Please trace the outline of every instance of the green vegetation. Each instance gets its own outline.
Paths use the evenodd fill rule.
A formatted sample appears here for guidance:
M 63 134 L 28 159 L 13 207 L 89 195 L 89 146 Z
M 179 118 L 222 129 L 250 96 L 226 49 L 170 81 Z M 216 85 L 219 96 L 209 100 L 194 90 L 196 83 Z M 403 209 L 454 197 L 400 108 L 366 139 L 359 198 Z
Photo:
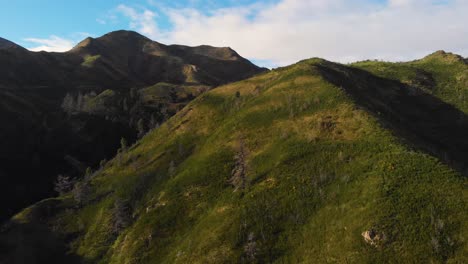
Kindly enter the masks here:
M 84 58 L 83 63 L 82 61 L 81 66 L 90 68 L 94 66 L 95 62 L 102 56 L 100 55 L 96 55 L 92 56 L 90 55 L 86 55 Z
M 398 63 L 394 63 L 375 61 L 365 61 L 352 64 L 352 66 L 367 70 L 375 75 L 400 81 L 417 87 L 440 98 L 446 102 L 454 105 L 466 113 L 468 113 L 468 65 L 462 57 L 451 53 L 446 53 L 442 51 L 438 51 L 420 60 L 410 62 Z
M 89 113 L 99 114 L 104 115 L 114 115 L 119 112 L 120 109 L 119 104 L 122 99 L 120 95 L 114 90 L 107 89 L 97 95 L 94 93 L 86 94 L 82 96 L 79 94 L 77 97 L 77 106 L 75 111 L 79 112 L 81 111 Z M 77 107 L 79 106 L 80 99 L 81 101 L 81 107 Z
M 175 96 L 178 100 L 183 101 L 187 101 L 191 100 L 195 97 L 208 90 L 211 87 L 204 85 L 180 85 L 161 82 L 149 87 L 147 87 L 138 91 L 144 102 L 145 103 L 153 104 L 157 102 L 165 102 Z
M 70 193 L 53 200 L 55 204 L 38 218 L 32 213 L 45 204 L 39 203 L 18 214 L 13 221 L 25 224 L 41 221 L 57 233 L 69 239 L 70 252 L 91 263 L 398 263 L 466 263 L 468 254 L 465 240 L 468 234 L 465 203 L 467 196 L 465 178 L 431 156 L 411 149 L 378 123 L 376 118 L 358 107 L 342 90 L 326 81 L 317 67 L 327 63 L 318 59 L 311 59 L 236 83 L 214 89 L 198 97 L 160 127 L 145 136 L 133 146 L 123 148 L 116 159 L 110 161 L 86 183 L 86 199 L 77 207 Z M 374 229 L 382 238 L 373 245 L 366 243 L 361 233 Z M 363 63 L 354 66 L 373 69 L 377 63 Z M 26 236 L 40 235 L 29 232 Z M 397 76 L 404 74 L 395 70 Z
M 97 167 L 100 160 L 112 157 L 118 148 L 120 137 L 126 137 L 131 144 L 142 131 L 137 123 L 142 120 L 145 133 L 162 123 L 182 108 L 196 96 L 207 89 L 219 85 L 244 79 L 265 71 L 232 51 L 226 53 L 226 49 L 206 46 L 202 48 L 158 43 L 135 32 L 119 30 L 96 38 L 87 38 L 67 52 L 33 52 L 21 47 L 0 49 L 0 113 L 2 148 L 0 155 L 0 220 L 4 222 L 20 210 L 43 199 L 56 195 L 54 188 L 55 177 L 60 174 L 74 178 L 82 174 L 83 166 Z M 172 97 L 167 94 L 153 102 L 143 102 L 138 91 L 158 82 L 177 84 Z M 0 259 L 4 248 L 0 244 Z M 10 46 L 10 41 L 0 40 Z

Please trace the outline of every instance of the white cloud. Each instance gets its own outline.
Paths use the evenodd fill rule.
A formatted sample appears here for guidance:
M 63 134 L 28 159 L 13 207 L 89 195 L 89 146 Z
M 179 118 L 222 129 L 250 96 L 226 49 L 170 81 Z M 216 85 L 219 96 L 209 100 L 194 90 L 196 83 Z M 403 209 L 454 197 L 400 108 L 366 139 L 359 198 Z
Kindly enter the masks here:
M 392 0 L 386 5 L 378 4 L 363 0 L 355 1 L 337 0 L 318 0 L 312 1 L 284 0 L 256 11 L 253 17 L 244 9 L 216 10 L 209 16 L 193 9 L 179 10 L 172 9 L 168 13 L 174 28 L 167 36 L 167 41 L 194 45 L 207 44 L 222 46 L 229 45 L 246 57 L 259 60 L 269 60 L 279 65 L 285 65 L 306 58 L 316 56 L 343 62 L 372 58 L 391 60 L 407 60 L 417 58 L 435 50 L 444 49 L 456 52 L 465 52 L 468 45 L 468 18 L 468 1 L 454 1 L 435 4 L 428 0 L 417 1 L 413 0 Z
M 117 7 L 117 11 L 121 13 L 125 16 L 130 19 L 130 28 L 136 30 L 145 35 L 151 38 L 157 38 L 161 36 L 161 33 L 155 21 L 156 13 L 153 12 L 147 9 L 145 9 L 140 13 L 135 9 L 131 7 L 122 4 Z
M 27 38 L 23 40 L 30 43 L 32 47 L 28 48 L 29 50 L 33 51 L 37 51 L 60 52 L 64 52 L 70 50 L 76 43 L 76 41 L 59 37 L 54 35 L 53 35 L 48 38 Z
M 347 62 L 364 59 L 409 60 L 421 57 L 436 50 L 443 49 L 468 56 L 468 0 L 389 0 L 385 3 L 369 0 L 282 0 L 273 4 L 258 4 L 200 11 L 192 8 L 176 9 L 157 7 L 159 12 L 170 19 L 171 30 L 161 31 L 156 24 L 157 14 L 147 9 L 138 11 L 122 4 L 118 9 L 131 20 L 130 27 L 159 42 L 193 45 L 209 44 L 215 46 L 230 46 L 245 57 L 259 61 L 269 61 L 277 65 L 286 65 L 308 57 L 322 57 L 333 61 Z
M 107 23 L 107 21 L 103 19 L 99 18 L 97 18 L 96 21 L 98 23 L 102 25 L 108 24 Z

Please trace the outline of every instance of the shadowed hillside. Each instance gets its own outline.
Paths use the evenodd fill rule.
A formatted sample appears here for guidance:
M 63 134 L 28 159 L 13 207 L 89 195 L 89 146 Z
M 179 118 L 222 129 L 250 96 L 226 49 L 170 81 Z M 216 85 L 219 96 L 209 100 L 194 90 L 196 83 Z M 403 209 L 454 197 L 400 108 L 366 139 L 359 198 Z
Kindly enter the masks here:
M 374 61 L 365 61 L 352 64 L 352 66 L 368 71 L 377 76 L 399 81 L 410 86 L 415 87 L 435 96 L 465 112 L 468 112 L 468 104 L 466 99 L 468 96 L 468 62 L 460 56 L 455 54 L 442 51 L 438 51 L 429 55 L 422 59 L 409 62 L 393 63 Z
M 45 232 L 54 232 L 47 244 L 68 248 L 69 255 L 90 263 L 375 263 L 463 263 L 467 261 L 466 178 L 434 157 L 425 153 L 448 153 L 447 162 L 460 163 L 467 147 L 459 131 L 466 127 L 466 117 L 462 112 L 422 90 L 351 67 L 316 59 L 311 59 L 212 90 L 198 97 L 165 123 L 120 153 L 100 169 L 76 185 L 72 192 L 35 204 L 14 216 L 1 232 L 0 245 L 9 250 L 0 261 L 7 263 L 23 255 L 34 254 L 36 238 Z M 33 242 L 26 245 L 17 242 L 17 236 Z M 31 228 L 24 232 L 24 226 L 39 226 L 48 230 Z M 63 256 L 59 254 L 48 258 L 60 262 Z
M 249 77 L 265 70 L 254 65 L 229 48 L 218 48 L 206 46 L 190 47 L 177 45 L 167 46 L 153 41 L 137 33 L 129 31 L 115 31 L 98 38 L 87 38 L 70 51 L 63 53 L 31 52 L 4 39 L 0 39 L 0 111 L 2 150 L 0 157 L 0 221 L 28 204 L 53 195 L 53 182 L 59 173 L 80 178 L 88 166 L 96 168 L 101 160 L 112 158 L 120 146 L 121 137 L 132 143 L 153 128 L 158 126 L 200 94 L 218 85 Z
M 364 71 L 329 63 L 319 67 L 326 79 L 337 86 L 342 88 L 356 100 L 357 104 L 373 112 L 384 124 L 398 135 L 406 139 L 407 144 L 414 146 L 436 156 L 464 174 L 468 176 L 468 142 L 465 131 L 468 131 L 468 119 L 466 114 L 452 105 L 445 103 L 431 93 L 410 84 L 378 77 Z

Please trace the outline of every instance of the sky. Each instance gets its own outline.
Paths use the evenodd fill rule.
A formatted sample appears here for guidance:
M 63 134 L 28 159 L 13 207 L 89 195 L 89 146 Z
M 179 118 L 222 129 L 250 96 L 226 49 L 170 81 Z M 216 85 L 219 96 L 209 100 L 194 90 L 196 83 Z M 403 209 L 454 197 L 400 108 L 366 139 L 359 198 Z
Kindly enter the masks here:
M 114 30 L 124 29 L 133 30 L 161 43 L 195 46 L 204 44 L 223 47 L 231 47 L 243 56 L 262 66 L 271 67 L 284 66 L 306 58 L 317 57 L 344 63 L 367 59 L 375 59 L 391 61 L 405 61 L 420 58 L 437 50 L 445 50 L 468 57 L 468 0 L 217 0 L 143 0 L 133 1 L 109 0 L 0 0 L 0 36 L 34 51 L 44 50 L 61 52 L 66 51 L 88 36 L 97 37 Z

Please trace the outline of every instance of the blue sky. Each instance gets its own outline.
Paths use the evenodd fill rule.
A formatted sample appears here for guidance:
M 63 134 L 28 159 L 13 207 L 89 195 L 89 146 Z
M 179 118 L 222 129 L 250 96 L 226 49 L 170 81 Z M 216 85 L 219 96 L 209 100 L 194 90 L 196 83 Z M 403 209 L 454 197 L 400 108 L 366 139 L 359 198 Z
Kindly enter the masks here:
M 113 30 L 124 29 L 135 30 L 161 43 L 172 44 L 230 46 L 244 56 L 262 65 L 271 67 L 289 64 L 304 58 L 319 57 L 342 62 L 346 62 L 364 59 L 407 60 L 418 58 L 436 50 L 442 49 L 468 56 L 468 0 L 264 0 L 260 1 L 250 0 L 182 0 L 144 0 L 132 1 L 110 0 L 42 0 L 0 0 L 0 37 L 6 38 L 32 50 L 65 51 L 87 36 L 97 37 Z
M 46 38 L 52 35 L 68 38 L 78 38 L 87 33 L 95 36 L 99 36 L 111 31 L 121 29 L 129 29 L 129 20 L 119 16 L 119 13 L 115 11 L 119 5 L 124 4 L 136 9 L 152 8 L 156 13 L 159 6 L 176 8 L 185 7 L 190 7 L 199 10 L 210 10 L 235 6 L 246 5 L 258 2 L 275 2 L 273 1 L 235 0 L 224 0 L 220 1 L 210 0 L 206 1 L 188 0 L 181 1 L 159 0 L 149 1 L 145 0 L 135 1 L 108 0 L 0 0 L 0 36 L 26 46 L 35 46 L 23 40 L 27 38 Z M 158 13 L 159 17 L 158 24 L 163 28 L 169 29 L 171 26 L 165 18 L 163 13 Z M 117 19 L 112 19 L 114 15 Z

